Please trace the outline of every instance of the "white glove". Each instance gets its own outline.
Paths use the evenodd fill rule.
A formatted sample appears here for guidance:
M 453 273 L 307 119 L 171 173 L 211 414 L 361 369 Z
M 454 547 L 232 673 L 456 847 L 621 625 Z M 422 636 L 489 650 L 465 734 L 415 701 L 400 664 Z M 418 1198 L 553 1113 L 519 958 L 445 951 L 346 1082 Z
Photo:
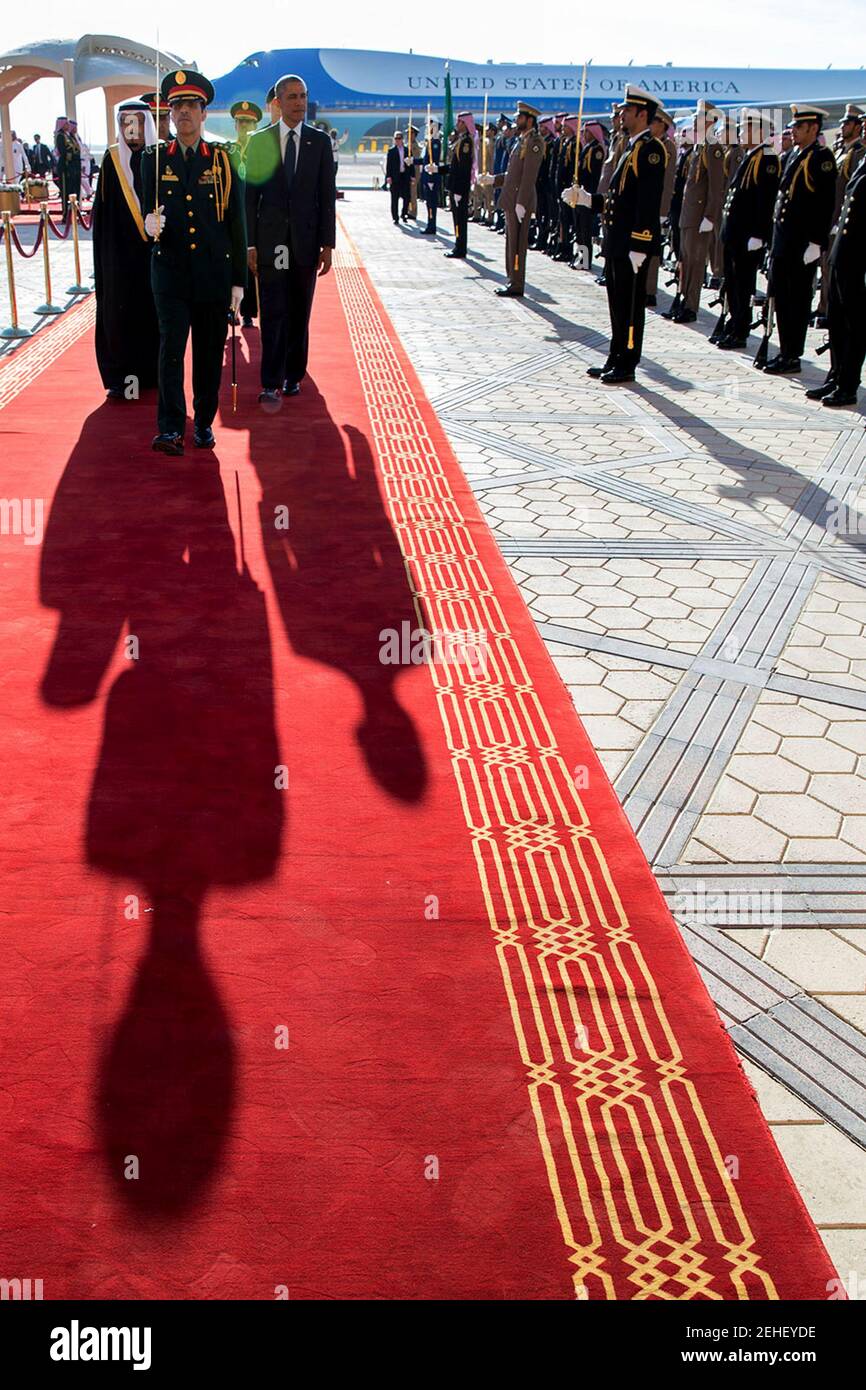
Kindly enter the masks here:
M 425 166 L 425 172 L 430 176 L 434 176 L 437 172 L 437 166 L 431 163 L 426 165 Z
M 524 219 L 526 211 L 524 206 L 518 203 L 515 208 L 516 214 L 519 222 L 521 223 Z
M 160 205 L 158 212 L 151 212 L 146 215 L 144 221 L 145 231 L 149 237 L 154 238 L 163 231 L 165 224 L 164 205 Z
M 699 233 L 704 234 L 713 231 L 713 224 L 708 218 L 703 218 L 699 227 Z
M 821 252 L 819 244 L 813 243 L 809 243 L 803 257 L 803 264 L 808 266 L 819 259 Z
M 586 189 L 578 188 L 577 191 L 576 205 L 581 207 L 588 208 L 592 208 L 592 195 Z
M 635 276 L 647 258 L 646 253 L 631 251 L 629 257 Z
M 563 190 L 561 194 L 561 201 L 568 206 L 573 208 L 576 204 L 578 190 L 576 186 L 572 186 Z
M 244 289 L 239 286 L 231 286 L 231 312 L 234 318 L 237 318 L 242 300 L 244 295 Z
M 764 243 L 762 240 L 754 237 L 750 237 L 747 242 L 747 252 L 753 252 L 757 251 L 763 247 Z
M 454 202 L 458 206 L 462 199 L 462 195 L 458 194 L 453 194 Z

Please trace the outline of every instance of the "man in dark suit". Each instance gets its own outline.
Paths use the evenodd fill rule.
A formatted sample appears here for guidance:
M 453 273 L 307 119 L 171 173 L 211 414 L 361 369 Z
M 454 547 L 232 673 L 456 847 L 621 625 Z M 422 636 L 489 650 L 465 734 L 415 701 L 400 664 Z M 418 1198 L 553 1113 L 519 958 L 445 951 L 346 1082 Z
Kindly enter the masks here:
M 394 225 L 398 225 L 399 219 L 408 220 L 411 185 L 411 167 L 409 157 L 403 143 L 403 133 L 397 129 L 394 134 L 392 147 L 388 150 L 386 160 L 386 186 L 390 190 L 391 214 Z M 400 212 L 400 203 L 402 199 L 402 212 Z
M 251 135 L 246 150 L 246 198 L 249 269 L 258 275 L 262 344 L 260 401 L 277 401 L 280 395 L 297 395 L 307 366 L 310 315 L 317 277 L 330 271 L 335 237 L 335 176 L 331 142 L 327 134 L 304 122 L 308 94 L 302 78 L 287 74 L 274 85 L 281 114 L 278 123 Z

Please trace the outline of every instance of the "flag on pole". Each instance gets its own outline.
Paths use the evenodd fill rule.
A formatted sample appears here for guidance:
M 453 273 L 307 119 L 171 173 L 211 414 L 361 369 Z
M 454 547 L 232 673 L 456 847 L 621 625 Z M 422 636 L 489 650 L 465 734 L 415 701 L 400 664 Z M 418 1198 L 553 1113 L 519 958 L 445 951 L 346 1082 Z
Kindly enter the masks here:
M 441 133 L 442 139 L 442 153 L 444 158 L 449 139 L 454 129 L 454 120 L 451 81 L 449 64 L 446 60 L 445 67 L 445 90 L 443 128 Z

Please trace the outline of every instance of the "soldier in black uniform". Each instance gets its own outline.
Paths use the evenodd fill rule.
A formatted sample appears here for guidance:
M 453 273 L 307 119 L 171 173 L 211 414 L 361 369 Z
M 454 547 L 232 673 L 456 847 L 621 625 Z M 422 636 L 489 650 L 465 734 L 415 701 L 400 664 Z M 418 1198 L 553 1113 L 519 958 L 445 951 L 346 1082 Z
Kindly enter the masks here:
M 552 177 L 551 160 L 556 141 L 555 132 L 555 121 L 552 116 L 540 122 L 539 129 L 544 141 L 544 153 L 537 177 L 536 194 L 536 227 L 534 249 L 544 252 L 547 247 L 550 228 L 550 182 Z
M 556 171 L 557 217 L 556 248 L 553 254 L 553 260 L 571 261 L 574 230 L 574 217 L 575 209 L 562 201 L 562 193 L 575 184 L 575 151 L 577 115 L 567 114 L 563 121 L 559 145 Z
M 214 447 L 212 422 L 216 413 L 229 311 L 236 315 L 247 283 L 247 258 L 243 184 L 232 167 L 227 146 L 207 143 L 201 137 L 205 111 L 214 94 L 212 84 L 197 71 L 180 70 L 167 74 L 161 89 L 162 100 L 170 106 L 177 137 L 166 144 L 146 148 L 141 165 L 145 229 L 154 242 L 151 257 L 151 281 L 160 329 L 158 429 L 152 448 L 170 455 L 183 454 L 186 407 L 183 378 L 186 343 L 192 331 L 194 410 L 194 444 L 200 448 Z
M 791 124 L 796 150 L 784 165 L 775 209 L 770 264 L 770 288 L 774 298 L 781 350 L 763 369 L 770 374 L 799 374 L 810 315 L 815 272 L 822 248 L 827 247 L 834 204 L 837 170 L 833 152 L 817 143 L 826 111 L 814 106 L 791 106 L 794 118 Z
M 250 136 L 261 121 L 263 113 L 256 103 L 245 99 L 235 102 L 230 109 L 230 116 L 235 121 L 236 140 L 228 145 L 229 152 L 236 175 L 242 180 L 246 178 L 245 153 Z M 253 327 L 253 321 L 259 314 L 256 280 L 251 275 L 240 306 L 240 314 L 243 327 L 248 328 Z
M 437 228 L 437 212 L 441 179 L 441 139 L 439 135 L 439 127 L 437 121 L 431 121 L 423 151 L 419 191 L 421 199 L 427 204 L 427 225 L 422 230 L 422 234 L 435 235 Z
M 740 114 L 739 133 L 742 156 L 730 183 L 724 203 L 720 233 L 723 250 L 723 275 L 728 318 L 726 332 L 716 345 L 723 350 L 743 349 L 746 345 L 751 325 L 752 301 L 755 291 L 757 274 L 769 243 L 773 224 L 773 212 L 779 187 L 780 159 L 769 142 L 761 138 L 772 133 L 769 127 L 766 131 L 760 111 L 744 108 Z
M 635 370 L 641 355 L 645 315 L 646 282 L 650 256 L 661 253 L 660 208 L 666 163 L 664 148 L 648 129 L 659 103 L 641 87 L 629 86 L 622 101 L 622 121 L 629 140 L 612 175 L 607 193 L 591 195 L 582 187 L 574 191 L 575 205 L 602 212 L 605 276 L 611 323 L 611 340 L 605 365 L 587 369 L 589 375 L 611 385 L 634 380 Z
M 604 145 L 599 137 L 603 129 L 596 121 L 590 121 L 583 127 L 584 135 L 580 145 L 578 185 L 594 196 L 597 192 L 606 153 Z M 597 215 L 589 208 L 578 206 L 574 209 L 575 227 L 575 251 L 571 263 L 574 268 L 591 270 L 593 239 L 596 231 Z
M 829 289 L 828 312 L 831 358 L 831 367 L 824 385 L 805 392 L 810 399 L 821 399 L 823 405 L 833 407 L 855 405 L 866 351 L 866 161 L 863 161 L 848 182 L 839 218 L 838 231 L 829 254 Z
M 456 134 L 447 179 L 447 189 L 450 195 L 455 227 L 455 243 L 453 248 L 444 254 L 449 258 L 466 258 L 468 246 L 467 236 L 469 199 L 475 162 L 473 137 L 474 133 L 474 121 L 471 112 L 462 112 L 457 115 Z

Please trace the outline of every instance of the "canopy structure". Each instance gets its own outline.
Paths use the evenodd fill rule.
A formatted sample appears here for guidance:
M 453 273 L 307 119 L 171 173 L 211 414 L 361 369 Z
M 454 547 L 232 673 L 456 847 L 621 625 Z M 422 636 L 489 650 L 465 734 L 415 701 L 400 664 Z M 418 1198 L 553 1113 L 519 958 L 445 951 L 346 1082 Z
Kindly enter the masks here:
M 86 34 L 78 40 L 53 40 L 43 41 L 0 55 L 0 117 L 5 167 L 12 168 L 10 103 L 33 83 L 44 77 L 60 77 L 64 84 L 64 109 L 67 117 L 76 118 L 76 98 L 79 93 L 102 88 L 105 96 L 107 131 L 112 132 L 114 105 L 155 87 L 157 51 L 151 46 L 118 36 Z M 196 64 L 171 53 L 160 51 L 159 56 L 160 72 L 169 67 L 195 68 Z

